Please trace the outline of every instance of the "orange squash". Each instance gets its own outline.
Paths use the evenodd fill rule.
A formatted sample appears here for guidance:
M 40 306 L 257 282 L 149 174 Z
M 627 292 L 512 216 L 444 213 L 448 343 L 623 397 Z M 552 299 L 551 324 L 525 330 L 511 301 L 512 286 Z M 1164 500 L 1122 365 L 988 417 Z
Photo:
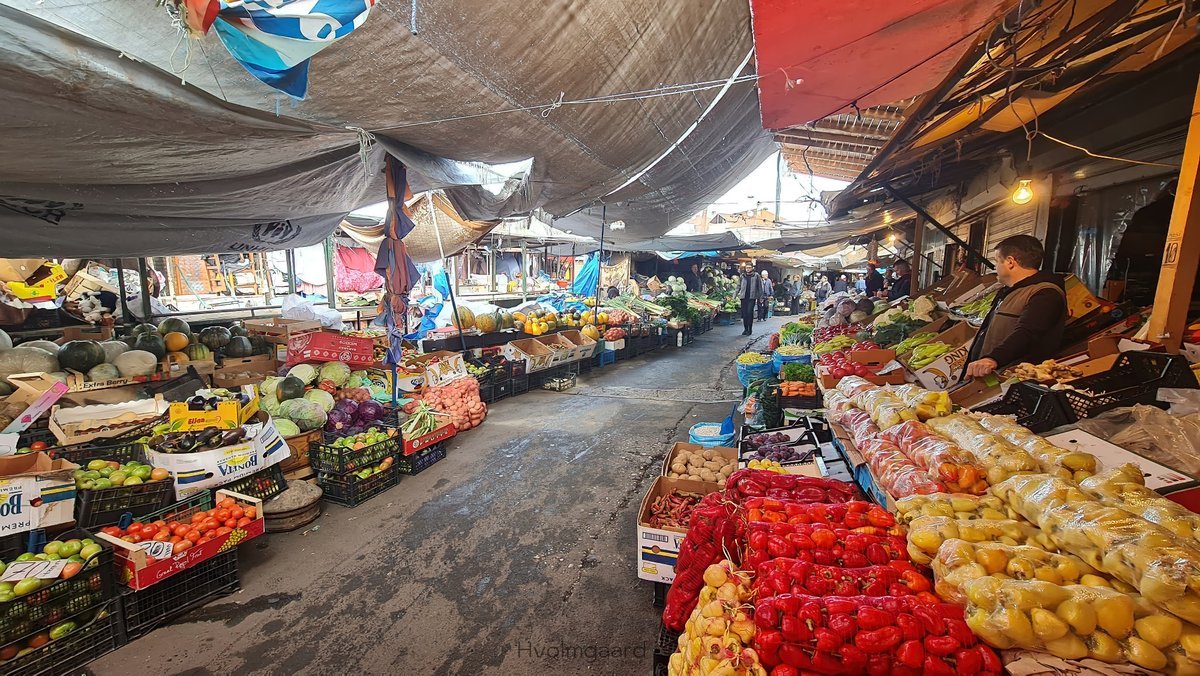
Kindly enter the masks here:
M 181 332 L 170 332 L 165 335 L 163 339 L 167 350 L 171 352 L 180 352 L 186 349 L 190 343 L 189 337 Z

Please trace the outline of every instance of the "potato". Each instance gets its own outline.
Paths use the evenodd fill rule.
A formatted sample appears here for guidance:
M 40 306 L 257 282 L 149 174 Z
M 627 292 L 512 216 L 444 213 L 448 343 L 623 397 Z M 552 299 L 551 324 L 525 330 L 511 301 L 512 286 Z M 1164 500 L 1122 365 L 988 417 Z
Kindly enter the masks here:
M 720 467 L 719 463 L 709 460 L 704 463 L 703 468 L 713 472 L 719 471 Z
M 676 461 L 671 466 L 671 472 L 676 473 L 685 473 L 687 470 L 687 464 Z
M 699 475 L 695 474 L 691 474 L 686 477 L 687 479 L 692 480 L 699 481 L 703 479 Z
M 717 479 L 716 475 L 711 471 L 707 469 L 702 469 L 700 472 L 700 476 L 703 481 L 710 482 L 715 482 Z
M 692 455 L 687 459 L 687 464 L 691 467 L 702 467 L 705 461 L 703 457 L 699 455 Z
M 705 460 L 713 460 L 717 455 L 716 451 L 710 449 L 706 449 L 702 454 Z

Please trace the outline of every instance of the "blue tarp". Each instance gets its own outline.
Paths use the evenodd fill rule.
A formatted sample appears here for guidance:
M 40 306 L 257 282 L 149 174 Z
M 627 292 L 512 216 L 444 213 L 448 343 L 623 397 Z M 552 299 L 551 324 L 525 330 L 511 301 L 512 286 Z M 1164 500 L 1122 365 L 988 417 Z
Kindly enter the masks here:
M 595 294 L 599 277 L 599 266 L 597 253 L 591 253 L 583 266 L 577 273 L 571 289 L 574 294 L 582 296 L 590 296 Z
M 664 260 L 675 260 L 692 257 L 718 257 L 719 252 L 715 251 L 702 251 L 698 252 L 680 251 L 674 251 L 670 252 L 657 252 L 657 255 Z

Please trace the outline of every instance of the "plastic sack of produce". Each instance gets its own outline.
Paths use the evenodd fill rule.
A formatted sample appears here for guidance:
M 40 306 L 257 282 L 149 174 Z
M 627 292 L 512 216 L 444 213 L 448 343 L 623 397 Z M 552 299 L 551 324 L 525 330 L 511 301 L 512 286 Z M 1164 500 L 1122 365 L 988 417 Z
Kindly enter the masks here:
M 930 391 L 912 383 L 888 388 L 911 409 L 920 420 L 927 420 L 931 418 L 949 415 L 952 411 L 953 405 L 948 392 L 942 391 Z
M 973 543 L 984 542 L 997 542 L 1010 545 L 1029 545 L 1053 552 L 1059 550 L 1048 535 L 1029 523 L 1012 520 L 993 521 L 989 520 L 958 520 L 946 517 L 929 516 L 916 519 L 909 524 L 908 535 L 908 553 L 913 561 L 920 564 L 929 564 L 937 554 L 943 543 L 948 540 L 958 539 Z
M 1200 628 L 1161 611 L 1143 597 L 1103 587 L 1074 585 L 1063 586 L 1041 581 L 1023 581 L 984 577 L 967 584 L 965 591 L 968 601 L 966 617 L 970 629 L 985 642 L 999 649 L 1017 647 L 1048 652 L 1063 659 L 1093 658 L 1109 664 L 1132 664 L 1153 672 L 1176 674 L 1200 674 Z
M 670 656 L 667 668 L 667 676 L 706 676 L 720 674 L 743 676 L 768 676 L 754 651 L 749 649 L 756 628 L 750 616 L 750 604 L 754 594 L 747 572 L 738 570 L 731 560 L 723 560 L 706 568 L 703 573 L 703 584 L 696 606 L 677 641 L 677 650 Z
M 949 416 L 930 419 L 925 423 L 938 435 L 952 441 L 973 455 L 982 467 L 986 469 L 988 483 L 994 485 L 1016 474 L 1041 471 L 1039 464 L 1028 452 L 1009 443 L 989 432 L 975 420 L 962 414 L 953 414 Z
M 885 388 L 875 387 L 874 389 L 862 391 L 853 397 L 855 404 L 870 413 L 872 418 L 881 429 L 887 429 L 906 420 L 916 420 L 917 416 L 900 398 Z
M 823 391 L 823 402 L 828 414 L 833 415 L 852 409 L 854 405 L 850 398 L 835 389 L 832 389 Z
M 880 431 L 867 412 L 859 408 L 853 408 L 843 412 L 837 416 L 837 422 L 848 430 L 856 445 L 876 437 Z
M 935 588 L 938 596 L 947 601 L 962 604 L 966 603 L 965 587 L 969 582 L 984 577 L 991 576 L 1002 579 L 1039 580 L 1056 584 L 1078 584 L 1113 587 L 1114 583 L 1077 557 L 1068 554 L 1052 553 L 1032 546 L 1012 546 L 994 542 L 972 543 L 957 539 L 944 542 L 931 564 L 936 580 Z
M 954 493 L 983 494 L 987 489 L 985 473 L 973 456 L 951 442 L 939 437 L 925 424 L 917 421 L 907 421 L 882 431 L 880 438 L 893 443 L 929 475 L 931 479 L 944 483 L 949 491 Z
M 1035 458 L 1043 471 L 1077 483 L 1094 474 L 1098 468 L 1098 461 L 1094 455 L 1081 451 L 1072 451 L 1056 446 L 1018 423 L 1010 417 L 993 415 L 980 415 L 979 422 L 982 427 L 1010 443 L 1026 451 Z
M 845 568 L 826 566 L 792 558 L 776 558 L 759 565 L 754 580 L 754 587 L 759 599 L 788 593 L 818 596 L 906 596 L 924 594 L 925 601 L 938 602 L 937 598 L 931 594 L 932 583 L 909 561 L 891 561 L 887 564 L 857 568 Z
M 811 503 L 763 497 L 746 498 L 742 505 L 747 521 L 783 522 L 795 524 L 811 524 L 856 530 L 870 527 L 885 531 L 896 526 L 895 517 L 884 508 L 866 501 L 853 501 L 833 504 Z
M 885 564 L 891 560 L 908 560 L 904 537 L 858 533 L 845 529 L 830 529 L 819 526 L 798 524 L 753 522 L 746 525 L 748 545 L 742 564 L 748 569 L 755 569 L 765 561 L 775 558 L 795 558 L 820 564 L 853 568 Z M 822 533 L 816 539 L 812 536 L 818 531 Z M 825 533 L 832 533 L 834 538 L 829 538 Z
M 1049 535 L 1061 550 L 1078 556 L 1090 565 L 1132 586 L 1153 603 L 1193 623 L 1200 622 L 1200 547 L 1162 527 L 1095 500 L 1077 487 L 1049 474 L 1015 476 L 993 487 L 993 493 Z
M 743 387 L 748 387 L 755 381 L 771 377 L 774 373 L 774 364 L 770 358 L 762 354 L 754 352 L 746 352 L 739 356 L 736 361 L 737 376 Z
M 882 488 L 894 498 L 903 497 L 916 494 L 929 494 L 943 492 L 947 490 L 945 485 L 929 477 L 928 472 L 918 466 L 893 444 L 878 438 L 868 439 L 857 445 Z
M 785 594 L 758 600 L 755 605 L 755 623 L 758 627 L 753 644 L 762 663 L 768 667 L 787 666 L 800 673 L 835 674 L 899 674 L 904 675 L 1001 674 L 1002 661 L 991 649 L 979 642 L 966 623 L 961 606 L 942 603 L 927 603 L 915 596 L 883 597 L 854 596 L 850 597 Z
M 725 552 L 737 552 L 738 535 L 734 521 L 730 517 L 731 507 L 723 503 L 723 497 L 717 492 L 706 496 L 692 512 L 687 533 L 680 545 L 675 567 L 676 576 L 667 593 L 663 615 L 663 624 L 673 631 L 682 631 L 689 616 L 696 605 L 700 591 L 704 584 L 703 574 L 707 567 L 725 558 Z
M 838 391 L 847 396 L 852 398 L 862 392 L 880 387 L 859 376 L 845 376 L 838 382 L 837 387 Z
M 1131 463 L 1105 470 L 1078 483 L 1080 488 L 1093 497 L 1167 529 L 1186 540 L 1200 540 L 1200 515 L 1193 512 L 1146 487 L 1141 469 Z
M 856 487 L 851 483 L 830 479 L 782 474 L 759 470 L 743 469 L 734 473 L 728 478 L 724 494 L 730 501 L 739 502 L 751 497 L 768 497 L 815 503 L 838 503 L 861 499 L 861 495 Z
M 926 495 L 915 495 L 897 499 L 895 504 L 898 523 L 905 526 L 921 516 L 940 516 L 963 520 L 983 519 L 992 520 L 1010 520 L 1024 521 L 1024 518 L 1008 507 L 1004 501 L 992 495 L 982 495 L 978 496 L 958 494 L 937 493 Z
M 721 433 L 722 423 L 703 422 L 692 426 L 689 431 L 689 439 L 690 443 L 708 448 L 720 446 L 727 447 L 734 441 L 735 432 Z

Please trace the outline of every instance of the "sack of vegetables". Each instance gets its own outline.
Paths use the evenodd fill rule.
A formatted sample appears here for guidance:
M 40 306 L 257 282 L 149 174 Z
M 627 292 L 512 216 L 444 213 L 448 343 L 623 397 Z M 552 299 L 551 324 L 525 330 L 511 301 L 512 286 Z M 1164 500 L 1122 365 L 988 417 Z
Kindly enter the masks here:
M 763 354 L 755 352 L 745 352 L 736 359 L 738 379 L 745 388 L 755 381 L 771 377 L 774 373 L 774 366 L 771 358 Z

